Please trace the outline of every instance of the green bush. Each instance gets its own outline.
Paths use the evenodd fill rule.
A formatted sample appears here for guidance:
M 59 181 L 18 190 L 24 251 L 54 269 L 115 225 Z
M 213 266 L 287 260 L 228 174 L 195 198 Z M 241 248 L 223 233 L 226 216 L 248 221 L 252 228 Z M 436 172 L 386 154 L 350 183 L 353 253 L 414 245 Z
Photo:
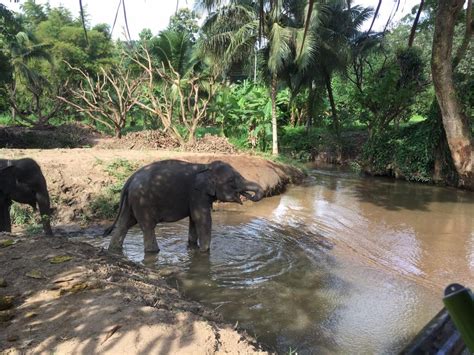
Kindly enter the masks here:
M 221 126 L 221 130 L 232 143 L 241 148 L 248 148 L 257 149 L 263 152 L 271 149 L 272 136 L 271 115 L 272 106 L 268 88 L 263 85 L 244 81 L 243 83 L 237 84 L 233 84 L 219 91 L 209 108 L 209 115 L 214 117 L 214 122 Z M 282 109 L 287 109 L 289 97 L 289 90 L 283 90 L 277 94 L 277 116 L 283 120 L 284 113 Z
M 36 223 L 35 219 L 35 215 L 33 210 L 31 207 L 14 202 L 11 207 L 10 214 L 11 218 L 11 222 L 16 225 L 23 226 Z
M 282 132 L 280 138 L 280 146 L 282 153 L 300 160 L 308 161 L 312 152 L 323 144 L 324 140 L 322 131 L 314 128 L 308 130 L 302 126 L 293 127 L 291 126 L 286 126 L 282 128 Z
M 41 233 L 43 229 L 40 218 L 39 214 L 34 211 L 31 207 L 14 202 L 11 207 L 10 213 L 11 219 L 12 224 L 20 226 L 24 228 L 26 233 L 31 235 Z
M 436 140 L 434 137 L 436 133 L 433 129 L 433 125 L 428 122 L 421 122 L 403 128 L 398 131 L 394 130 L 388 131 L 385 134 L 373 136 L 366 144 L 363 151 L 363 165 L 365 169 L 375 175 L 386 175 L 402 177 L 410 181 L 427 182 L 432 182 L 433 177 L 435 156 L 434 156 Z
M 116 182 L 109 186 L 91 202 L 89 217 L 99 219 L 110 219 L 114 218 L 118 210 L 120 198 L 120 193 L 125 182 L 133 172 L 137 169 L 137 165 L 125 159 L 116 159 L 103 168 L 111 177 L 115 178 Z M 102 161 L 98 161 L 97 164 L 102 164 Z
M 113 219 L 116 215 L 118 210 L 120 198 L 120 189 L 119 192 L 114 191 L 115 189 L 115 185 L 114 188 L 109 188 L 107 189 L 95 199 L 91 203 L 90 207 L 91 217 L 99 219 Z

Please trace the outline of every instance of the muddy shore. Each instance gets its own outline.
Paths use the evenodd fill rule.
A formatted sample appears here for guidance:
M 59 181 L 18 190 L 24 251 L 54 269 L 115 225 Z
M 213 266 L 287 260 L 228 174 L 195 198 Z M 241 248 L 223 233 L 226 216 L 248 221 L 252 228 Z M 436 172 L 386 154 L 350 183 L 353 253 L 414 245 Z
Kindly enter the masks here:
M 31 157 L 39 163 L 47 180 L 53 206 L 56 210 L 53 220 L 53 228 L 58 235 L 51 239 L 40 235 L 22 235 L 23 226 L 14 226 L 12 234 L 0 233 L 0 353 L 10 354 L 51 352 L 66 353 L 173 353 L 228 353 L 237 354 L 264 353 L 250 336 L 223 322 L 219 314 L 197 303 L 183 299 L 178 290 L 167 285 L 165 271 L 148 269 L 85 243 L 66 238 L 68 230 L 80 231 L 86 227 L 108 223 L 95 215 L 90 206 L 111 186 L 120 184 L 118 175 L 111 171 L 119 163 L 133 169 L 160 159 L 176 159 L 202 163 L 218 160 L 228 162 L 246 178 L 259 183 L 268 195 L 280 193 L 287 184 L 301 179 L 302 175 L 297 169 L 272 162 L 254 156 L 129 150 L 92 149 L 54 149 L 50 150 L 18 149 L 0 149 L 1 158 Z
M 176 289 L 167 286 L 164 275 L 98 249 L 86 243 L 78 242 L 59 236 L 53 238 L 11 235 L 3 233 L 0 237 L 0 282 L 0 353 L 8 354 L 35 353 L 86 354 L 131 354 L 135 353 L 188 354 L 194 353 L 211 354 L 229 353 L 236 354 L 263 353 L 255 344 L 254 339 L 224 323 L 219 315 L 195 302 L 184 300 Z

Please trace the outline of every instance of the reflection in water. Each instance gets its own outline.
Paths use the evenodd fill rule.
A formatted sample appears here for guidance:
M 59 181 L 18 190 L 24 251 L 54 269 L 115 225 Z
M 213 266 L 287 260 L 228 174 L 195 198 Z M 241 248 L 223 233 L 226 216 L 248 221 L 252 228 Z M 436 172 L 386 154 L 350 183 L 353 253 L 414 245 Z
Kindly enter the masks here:
M 383 179 L 365 178 L 335 170 L 314 170 L 304 186 L 293 187 L 284 195 L 265 199 L 256 204 L 217 206 L 214 214 L 213 238 L 210 256 L 187 248 L 187 220 L 158 226 L 157 234 L 161 251 L 158 256 L 144 256 L 141 233 L 132 229 L 124 245 L 127 257 L 153 267 L 172 267 L 178 269 L 177 278 L 186 296 L 200 301 L 221 312 L 228 321 L 237 321 L 260 341 L 281 353 L 295 348 L 300 353 L 390 353 L 399 351 L 441 307 L 442 290 L 452 281 L 472 285 L 474 280 L 474 195 L 468 192 Z

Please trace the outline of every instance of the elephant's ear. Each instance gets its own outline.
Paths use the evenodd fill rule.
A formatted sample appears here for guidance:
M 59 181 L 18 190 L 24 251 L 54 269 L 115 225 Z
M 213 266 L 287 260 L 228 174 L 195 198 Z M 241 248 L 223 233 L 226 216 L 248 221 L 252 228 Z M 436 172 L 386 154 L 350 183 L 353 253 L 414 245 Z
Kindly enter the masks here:
M 196 176 L 194 185 L 194 189 L 205 192 L 207 194 L 211 196 L 216 196 L 216 184 L 215 180 L 214 180 L 210 169 L 207 169 L 198 173 Z

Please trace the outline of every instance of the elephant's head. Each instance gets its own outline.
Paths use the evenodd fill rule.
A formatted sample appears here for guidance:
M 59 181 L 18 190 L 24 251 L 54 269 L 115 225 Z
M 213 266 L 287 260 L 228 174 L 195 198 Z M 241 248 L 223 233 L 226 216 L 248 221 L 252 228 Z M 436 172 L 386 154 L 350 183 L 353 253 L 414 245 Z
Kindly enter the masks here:
M 0 167 L 0 194 L 7 195 L 8 195 L 14 191 L 16 184 L 16 168 L 13 166 L 6 166 L 4 167 Z
M 242 195 L 255 202 L 263 198 L 264 192 L 261 186 L 254 182 L 249 181 L 244 178 L 230 165 L 221 161 L 215 161 L 208 165 L 208 169 L 200 174 L 198 178 L 200 186 L 204 186 L 208 194 L 223 202 L 234 202 L 241 203 L 240 195 Z

